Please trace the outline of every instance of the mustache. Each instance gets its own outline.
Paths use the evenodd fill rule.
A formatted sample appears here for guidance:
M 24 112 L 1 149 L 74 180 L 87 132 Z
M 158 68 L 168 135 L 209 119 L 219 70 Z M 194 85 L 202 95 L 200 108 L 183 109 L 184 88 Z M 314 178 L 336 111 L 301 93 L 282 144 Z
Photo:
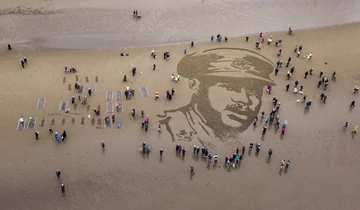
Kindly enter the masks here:
M 250 104 L 238 103 L 234 103 L 232 104 L 228 104 L 225 109 L 227 111 L 229 111 L 237 113 L 240 111 L 254 111 L 250 109 L 249 105 L 252 105 Z

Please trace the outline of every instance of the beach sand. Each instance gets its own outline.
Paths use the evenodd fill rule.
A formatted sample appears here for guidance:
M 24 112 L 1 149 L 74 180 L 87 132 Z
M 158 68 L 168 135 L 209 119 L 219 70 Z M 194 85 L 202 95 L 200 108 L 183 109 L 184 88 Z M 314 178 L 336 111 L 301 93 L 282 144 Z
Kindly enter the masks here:
M 281 100 L 280 119 L 289 121 L 288 129 L 283 137 L 271 127 L 265 137 L 261 139 L 262 121 L 255 129 L 251 126 L 234 139 L 206 139 L 210 154 L 218 153 L 220 157 L 218 165 L 208 168 L 203 160 L 192 156 L 192 147 L 201 143 L 195 138 L 190 141 L 172 141 L 171 136 L 163 126 L 161 135 L 157 131 L 158 114 L 189 104 L 193 91 L 189 88 L 190 80 L 182 76 L 178 83 L 171 82 L 171 74 L 176 73 L 185 45 L 189 54 L 216 48 L 242 48 L 254 51 L 258 35 L 251 36 L 248 44 L 243 37 L 230 38 L 228 42 L 196 42 L 193 49 L 188 44 L 168 45 L 154 47 L 159 56 L 155 61 L 150 55 L 151 47 L 110 50 L 65 50 L 43 49 L 19 44 L 13 46 L 13 51 L 7 51 L 5 45 L 0 52 L 1 121 L 0 128 L 2 134 L 0 154 L 1 165 L 0 182 L 0 209 L 144 209 L 290 209 L 356 209 L 360 183 L 357 177 L 360 170 L 357 155 L 360 148 L 358 137 L 350 134 L 353 127 L 359 123 L 358 118 L 360 112 L 357 107 L 349 111 L 350 102 L 359 96 L 352 93 L 353 86 L 358 85 L 360 74 L 358 70 L 360 51 L 356 38 L 360 33 L 360 23 L 356 23 L 309 30 L 297 31 L 291 37 L 285 32 L 272 33 L 274 40 L 283 38 L 281 59 L 285 62 L 288 56 L 293 56 L 292 64 L 297 69 L 289 82 L 292 88 L 295 79 L 304 85 L 304 91 L 313 104 L 308 112 L 304 112 L 304 105 L 295 102 L 302 97 L 285 91 L 287 68 L 281 68 L 277 78 L 272 72 L 270 78 L 276 83 L 270 96 L 263 90 L 261 110 L 270 111 L 272 97 L 277 96 Z M 102 120 L 105 115 L 107 91 L 125 90 L 128 85 L 136 91 L 132 100 L 122 100 L 124 111 L 115 115 L 124 119 L 123 129 L 105 128 Z M 262 149 L 259 155 L 246 153 L 240 168 L 228 171 L 223 165 L 225 156 L 233 153 L 237 147 L 245 146 L 247 150 L 250 142 L 262 142 Z M 74 87 L 77 75 L 80 84 L 96 85 L 96 93 L 88 98 L 89 110 L 77 101 L 76 111 L 70 101 L 76 94 Z M 337 71 L 337 82 L 330 81 L 327 104 L 320 103 L 321 89 L 316 88 L 320 70 L 324 70 L 326 77 L 330 78 L 333 71 Z M 17 121 L 20 116 L 37 118 L 35 129 L 16 130 Z M 263 45 L 259 53 L 268 58 L 275 64 L 279 58 L 275 57 L 278 48 Z M 308 62 L 301 58 L 296 58 L 293 49 L 295 45 L 303 45 L 305 54 L 313 51 L 314 57 Z M 47 129 L 53 123 L 53 130 L 60 133 L 65 129 L 68 135 L 67 141 L 57 143 Z M 141 130 L 140 109 L 150 116 L 149 132 Z M 289 159 L 292 163 L 287 173 L 278 174 L 281 159 Z M 143 155 L 137 151 L 144 141 L 154 149 L 149 155 Z M 176 143 L 181 143 L 188 151 L 183 159 L 174 152 Z M 59 107 L 62 100 L 69 101 L 70 113 L 59 112 Z M 166 101 L 165 91 L 175 87 L 175 95 L 172 101 Z M 78 73 L 63 73 L 64 65 L 73 65 Z M 38 110 L 36 106 L 39 98 L 46 98 L 45 108 Z M 102 113 L 99 118 L 94 116 L 92 109 L 100 104 Z M 304 80 L 304 71 L 314 67 L 314 75 Z M 171 60 L 162 60 L 162 52 L 170 50 Z M 25 56 L 29 59 L 25 69 L 21 69 L 20 60 Z M 266 151 L 271 147 L 275 153 L 268 163 Z M 143 98 L 139 90 L 146 86 L 149 96 Z M 60 183 L 66 183 L 66 195 L 61 196 Z M 136 77 L 131 76 L 131 64 L 137 65 Z M 189 178 L 190 164 L 195 167 L 195 177 Z M 137 116 L 133 121 L 130 114 L 133 107 L 137 110 Z M 342 127 L 345 121 L 350 121 L 350 127 L 345 132 Z M 62 170 L 61 180 L 57 180 L 55 170 Z M 187 123 L 175 118 L 176 125 L 180 127 Z M 34 130 L 40 131 L 40 139 L 35 141 Z M 158 152 L 160 148 L 164 149 L 164 157 L 160 160 Z M 129 77 L 126 84 L 121 81 L 125 73 Z M 154 100 L 155 91 L 160 93 L 160 100 Z M 119 57 L 120 52 L 129 53 L 129 57 Z M 105 141 L 106 149 L 101 149 L 101 141 Z M 157 69 L 153 72 L 152 65 L 156 61 Z M 265 38 L 269 37 L 270 33 L 265 33 Z M 99 119 L 102 125 L 97 125 Z

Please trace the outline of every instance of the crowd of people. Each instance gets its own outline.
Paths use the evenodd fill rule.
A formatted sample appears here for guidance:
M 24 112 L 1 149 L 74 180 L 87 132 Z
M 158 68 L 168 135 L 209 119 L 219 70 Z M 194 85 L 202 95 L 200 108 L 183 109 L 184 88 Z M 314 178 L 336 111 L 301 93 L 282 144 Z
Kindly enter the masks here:
M 262 111 L 260 121 L 264 121 L 264 125 L 262 129 L 262 136 L 266 135 L 268 126 L 273 126 L 278 130 L 281 124 L 280 115 L 281 102 L 275 95 L 272 100 L 272 108 L 268 112 Z M 242 146 L 241 148 L 236 148 L 236 151 L 231 155 L 224 157 L 224 166 L 230 169 L 234 169 L 238 167 L 244 159 L 246 147 Z M 193 150 L 193 154 L 207 160 L 208 167 L 213 163 L 218 165 L 219 155 L 215 152 L 212 156 L 205 146 L 194 145 Z M 302 95 L 301 103 L 305 104 L 305 109 L 309 110 L 313 102 L 304 94 L 304 85 L 300 84 L 299 80 L 294 81 L 293 93 Z M 320 96 L 321 103 L 326 103 L 327 96 L 324 92 L 328 90 L 330 81 L 324 75 L 322 69 L 319 73 L 319 80 L 317 83 L 317 88 L 322 88 L 323 92 Z M 285 68 L 291 68 L 285 72 L 286 80 L 290 80 L 294 77 L 295 71 L 295 65 L 291 66 L 292 56 L 290 54 L 285 63 Z M 148 131 L 149 127 L 149 116 L 144 114 L 142 109 L 141 114 L 142 121 L 141 126 L 142 130 Z M 78 99 L 82 104 L 86 104 L 86 95 L 81 96 L 80 85 L 75 82 L 75 90 L 78 90 Z M 176 144 L 175 148 L 176 154 L 185 157 L 187 150 L 180 144 Z M 251 142 L 249 145 L 249 155 L 255 145 L 256 155 L 259 155 L 262 146 L 260 142 L 255 144 Z M 287 171 L 291 163 L 289 159 L 282 159 L 280 163 L 280 174 L 284 168 Z M 261 50 L 261 44 L 265 41 L 265 35 L 261 32 L 255 44 L 255 48 Z M 296 45 L 293 51 L 296 57 L 300 59 L 303 49 L 303 45 Z M 65 129 L 61 135 L 55 132 L 55 138 L 58 142 L 65 141 L 67 134 Z M 127 100 L 134 96 L 135 91 L 127 86 L 124 93 Z M 278 60 L 275 67 L 275 76 L 277 76 L 283 67 L 283 60 Z M 144 141 L 139 151 L 143 153 L 150 153 L 151 149 Z M 314 73 L 314 69 L 312 68 L 304 72 L 304 79 L 308 79 L 308 76 L 312 77 Z M 167 98 L 170 102 L 176 90 L 172 88 L 171 91 L 167 90 L 166 93 Z M 284 135 L 288 126 L 288 121 L 284 120 L 281 126 L 282 135 Z M 180 74 L 172 74 L 170 79 L 174 82 L 179 82 L 180 78 Z M 306 62 L 310 62 L 314 53 L 310 52 L 303 57 Z M 275 47 L 281 47 L 283 41 L 281 38 L 275 41 Z M 272 156 L 274 151 L 269 147 L 267 154 L 269 161 Z M 253 120 L 253 126 L 257 127 L 259 119 L 256 115 Z M 164 59 L 169 61 L 170 57 L 169 50 L 164 53 Z M 272 94 L 272 85 L 268 84 L 266 89 L 268 94 Z M 76 72 L 75 68 L 71 67 L 68 69 L 65 65 L 65 72 Z M 267 45 L 272 45 L 273 36 L 269 36 L 267 40 Z M 351 133 L 356 135 L 360 126 L 356 125 L 354 129 Z M 336 72 L 334 71 L 331 77 L 332 82 L 336 82 Z M 190 174 L 192 177 L 195 173 L 194 167 L 190 165 Z M 282 55 L 282 49 L 278 49 L 276 54 L 279 59 Z M 20 61 L 23 68 L 27 63 L 26 57 Z M 133 63 L 132 68 L 132 75 L 136 76 L 136 67 Z M 132 119 L 135 119 L 136 113 L 135 107 L 131 112 Z M 157 57 L 156 52 L 153 48 L 151 55 L 155 60 Z M 216 37 L 218 42 L 222 42 L 222 37 L 219 33 Z M 355 95 L 359 90 L 359 86 L 354 86 L 356 87 L 352 91 Z M 350 104 L 350 109 L 355 108 L 355 99 Z M 163 158 L 164 150 L 160 148 L 159 153 L 161 158 Z M 101 111 L 95 108 L 94 113 L 99 116 Z M 39 132 L 35 130 L 35 138 L 39 140 Z M 61 183 L 61 191 L 65 193 L 65 185 Z M 344 129 L 348 128 L 351 122 L 345 122 Z M 56 176 L 60 179 L 61 172 L 56 170 Z M 292 28 L 289 28 L 288 33 L 290 35 L 294 34 Z M 289 91 L 290 83 L 285 86 L 285 91 Z M 159 95 L 157 91 L 155 95 L 155 100 L 159 99 Z M 133 12 L 134 17 L 139 17 L 137 11 Z M 87 95 L 91 96 L 92 92 L 89 87 Z M 102 140 L 101 145 L 102 149 L 105 149 L 105 144 Z M 161 133 L 161 127 L 159 123 L 157 132 Z M 50 134 L 54 134 L 51 125 L 49 129 Z M 126 73 L 123 78 L 123 82 L 127 82 Z M 72 96 L 72 104 L 75 104 L 75 96 Z M 115 113 L 111 116 L 113 123 L 115 120 Z M 116 104 L 116 109 L 121 109 L 120 104 Z M 23 125 L 24 121 L 22 116 L 19 120 Z M 110 121 L 110 117 L 106 116 L 105 121 Z M 246 42 L 250 41 L 248 36 L 245 37 Z M 154 62 L 153 71 L 157 68 Z M 194 42 L 191 42 L 191 47 L 194 47 Z M 188 49 L 184 48 L 184 55 Z M 212 42 L 215 36 L 211 36 Z M 228 39 L 225 35 L 225 43 Z M 300 88 L 298 89 L 299 84 Z

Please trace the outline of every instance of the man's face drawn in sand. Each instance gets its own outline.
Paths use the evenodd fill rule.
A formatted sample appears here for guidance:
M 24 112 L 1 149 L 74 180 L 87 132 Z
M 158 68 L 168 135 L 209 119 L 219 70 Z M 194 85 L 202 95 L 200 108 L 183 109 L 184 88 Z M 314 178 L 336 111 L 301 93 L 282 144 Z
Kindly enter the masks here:
M 249 91 L 246 86 L 241 86 L 237 85 L 235 81 L 227 80 L 229 81 L 218 82 L 216 85 L 209 87 L 208 95 L 210 102 L 211 107 L 213 108 L 221 114 L 221 119 L 223 123 L 229 126 L 238 128 L 242 126 L 242 125 L 246 125 L 246 121 L 248 120 L 248 116 L 252 116 L 257 114 L 260 108 L 260 99 L 261 95 L 255 91 Z
M 193 90 L 193 95 L 191 99 L 190 104 L 179 109 L 188 118 L 188 122 L 193 124 L 192 128 L 198 124 L 202 124 L 211 129 L 216 137 L 223 138 L 246 130 L 252 122 L 254 117 L 259 113 L 263 89 L 268 84 L 275 84 L 268 78 L 273 69 L 271 61 L 259 54 L 255 52 L 244 49 L 234 48 L 221 48 L 208 50 L 198 54 L 194 54 L 186 56 L 179 62 L 177 69 L 182 78 L 188 78 L 189 87 Z M 193 114 L 200 116 L 201 123 L 194 122 Z M 187 110 L 194 110 L 193 113 Z M 173 112 L 177 110 L 172 110 L 168 112 Z

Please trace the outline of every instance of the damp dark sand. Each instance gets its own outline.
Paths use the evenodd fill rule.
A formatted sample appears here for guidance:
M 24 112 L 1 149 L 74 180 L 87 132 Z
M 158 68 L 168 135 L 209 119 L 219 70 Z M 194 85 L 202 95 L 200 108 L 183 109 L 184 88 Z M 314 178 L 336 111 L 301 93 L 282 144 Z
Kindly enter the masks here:
M 261 32 L 282 31 L 291 26 L 296 30 L 301 29 L 360 21 L 360 2 L 355 0 L 342 1 L 338 0 L 331 1 L 319 0 L 296 0 L 292 1 L 280 0 L 265 1 L 261 0 L 184 0 L 179 2 L 175 0 L 135 1 L 121 0 L 90 1 L 80 0 L 75 1 L 69 0 L 3 0 L 0 9 L 0 43 L 4 44 L 11 43 L 26 43 L 42 47 L 70 49 L 113 49 L 121 47 L 138 46 L 145 46 L 203 40 L 208 40 L 212 34 L 220 33 L 229 37 Z M 132 18 L 132 10 L 138 10 L 142 18 L 137 21 Z

